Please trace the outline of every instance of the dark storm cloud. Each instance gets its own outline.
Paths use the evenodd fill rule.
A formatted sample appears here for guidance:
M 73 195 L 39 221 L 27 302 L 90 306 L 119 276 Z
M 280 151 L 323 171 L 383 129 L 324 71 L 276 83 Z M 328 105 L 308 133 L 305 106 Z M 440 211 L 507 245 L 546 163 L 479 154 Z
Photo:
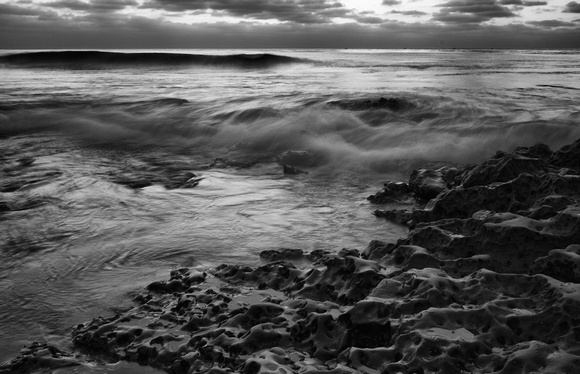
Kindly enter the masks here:
M 500 4 L 505 5 L 512 5 L 528 7 L 535 6 L 542 6 L 547 5 L 547 1 L 534 1 L 514 0 L 504 0 L 500 1 Z
M 149 0 L 143 4 L 143 8 L 161 9 L 166 11 L 179 12 L 195 10 L 210 10 L 222 12 L 226 15 L 255 19 L 275 19 L 281 21 L 289 21 L 303 24 L 318 23 L 329 23 L 333 17 L 346 17 L 352 15 L 351 11 L 343 7 L 342 3 L 324 0 L 241 0 L 237 1 L 221 0 Z
M 434 14 L 433 19 L 434 20 L 446 23 L 482 23 L 490 20 L 494 18 L 516 17 L 517 15 L 508 8 L 499 4 L 496 0 L 453 0 L 436 6 L 443 8 L 439 12 Z
M 129 6 L 135 6 L 139 4 L 134 0 L 92 0 L 91 2 L 87 3 L 77 0 L 61 0 L 59 1 L 42 4 L 43 6 L 60 9 L 68 9 L 78 11 L 101 12 L 107 13 L 110 12 L 115 12 L 123 9 Z
M 569 13 L 580 13 L 580 3 L 578 3 L 574 1 L 567 3 L 564 12 Z
M 545 20 L 541 21 L 530 21 L 526 23 L 535 26 L 547 28 L 569 27 L 574 27 L 578 26 L 575 23 L 571 22 L 567 22 L 559 20 Z
M 383 0 L 382 5 L 390 6 L 394 6 L 395 5 L 401 4 L 401 1 L 395 0 Z
M 415 10 L 405 11 L 392 10 L 390 13 L 395 14 L 399 14 L 409 16 L 420 16 L 428 14 L 425 12 Z

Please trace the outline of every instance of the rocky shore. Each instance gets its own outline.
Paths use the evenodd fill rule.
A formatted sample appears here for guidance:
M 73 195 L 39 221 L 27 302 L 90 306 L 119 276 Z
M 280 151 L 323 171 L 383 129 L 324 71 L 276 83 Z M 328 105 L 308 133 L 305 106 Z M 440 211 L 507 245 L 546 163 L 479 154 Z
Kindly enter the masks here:
M 580 140 L 555 152 L 541 144 L 507 153 L 499 152 L 485 163 L 461 168 L 424 169 L 413 172 L 408 183 L 388 183 L 368 200 L 377 204 L 407 205 L 407 209 L 377 209 L 375 215 L 410 227 L 409 235 L 395 243 L 371 242 L 365 250 L 345 249 L 333 252 L 280 249 L 260 253 L 265 265 L 253 268 L 228 263 L 209 270 L 186 268 L 172 270 L 168 280 L 153 282 L 135 298 L 136 307 L 112 318 L 99 317 L 73 328 L 72 335 L 75 350 L 70 352 L 39 342 L 24 348 L 17 358 L 0 367 L 0 373 L 24 373 L 61 368 L 70 368 L 127 361 L 173 373 L 506 373 L 580 373 Z

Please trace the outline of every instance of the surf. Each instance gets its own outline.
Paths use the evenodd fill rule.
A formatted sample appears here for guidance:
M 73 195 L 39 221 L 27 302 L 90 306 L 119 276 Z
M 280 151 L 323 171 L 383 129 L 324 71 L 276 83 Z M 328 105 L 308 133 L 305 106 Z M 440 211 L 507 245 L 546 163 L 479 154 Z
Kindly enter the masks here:
M 177 53 L 151 52 L 141 52 L 135 53 L 121 52 L 69 50 L 71 51 L 49 51 L 18 53 L 0 56 L 0 64 L 11 66 L 30 68 L 54 68 L 78 70 L 103 69 L 150 67 L 187 67 L 192 66 L 221 67 L 225 66 L 241 68 L 261 68 L 279 65 L 308 62 L 304 59 L 271 53 L 248 53 L 221 55 Z

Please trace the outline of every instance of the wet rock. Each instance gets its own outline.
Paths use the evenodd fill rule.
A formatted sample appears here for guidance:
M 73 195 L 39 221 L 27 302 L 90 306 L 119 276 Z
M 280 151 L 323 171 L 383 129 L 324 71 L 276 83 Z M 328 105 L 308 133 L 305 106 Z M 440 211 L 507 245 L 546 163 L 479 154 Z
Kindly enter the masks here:
M 378 260 L 382 258 L 386 255 L 391 253 L 395 247 L 395 245 L 391 243 L 387 243 L 380 241 L 376 240 L 372 240 L 362 253 L 362 257 L 369 260 Z
M 4 201 L 0 201 L 0 212 L 4 212 L 12 210 L 11 209 L 9 206 L 8 202 Z
M 522 174 L 535 175 L 542 175 L 550 171 L 549 164 L 539 159 L 531 158 L 510 154 L 502 154 L 501 157 L 491 159 L 479 165 L 467 172 L 462 177 L 462 184 L 464 188 L 468 188 L 478 186 L 486 186 L 494 183 L 511 181 Z
M 388 182 L 384 184 L 384 187 L 375 194 L 368 197 L 367 199 L 372 203 L 378 204 L 387 203 L 409 203 L 412 199 L 412 193 L 411 189 L 407 183 L 403 182 Z
M 137 189 L 147 187 L 152 185 L 151 181 L 150 181 L 146 179 L 116 179 L 112 182 L 126 186 L 133 189 Z
M 185 268 L 172 270 L 168 280 L 153 282 L 135 298 L 136 307 L 114 317 L 94 319 L 73 328 L 73 343 L 82 351 L 106 361 L 126 360 L 173 373 L 376 373 L 531 373 L 576 373 L 580 367 L 580 237 L 580 176 L 545 161 L 549 154 L 544 146 L 535 146 L 512 155 L 500 152 L 487 163 L 447 175 L 440 168 L 434 172 L 438 183 L 444 182 L 448 190 L 440 191 L 426 206 L 384 213 L 414 226 L 407 236 L 392 244 L 373 240 L 361 253 L 356 249 L 304 252 L 298 249 L 275 249 L 259 254 L 267 263 L 257 268 L 226 263 L 208 272 Z M 8 366 L 0 367 L 0 372 L 43 370 L 86 362 L 88 358 L 55 351 L 43 344 L 30 348 Z
M 569 245 L 566 249 L 555 249 L 550 251 L 546 256 L 536 259 L 531 267 L 530 272 L 532 274 L 544 274 L 564 282 L 580 283 L 580 245 Z
M 64 352 L 53 346 L 43 343 L 35 342 L 24 348 L 16 358 L 4 364 L 0 365 L 0 374 L 30 373 L 48 369 L 55 370 L 62 368 L 79 366 L 83 364 L 70 353 Z
M 514 153 L 521 156 L 529 158 L 535 158 L 543 160 L 548 161 L 553 154 L 551 150 L 548 145 L 542 143 L 538 143 L 530 147 L 519 147 L 515 149 Z
M 292 166 L 285 164 L 283 164 L 283 173 L 289 175 L 307 174 L 308 172 L 302 170 Z
M 304 251 L 300 249 L 283 248 L 276 250 L 265 250 L 260 253 L 260 258 L 270 262 L 281 261 L 295 260 L 304 258 Z
M 302 151 L 291 150 L 284 152 L 277 157 L 277 161 L 282 165 L 286 165 L 293 168 L 314 167 L 319 166 L 327 162 L 327 158 L 323 154 L 313 151 L 308 150 Z
M 557 167 L 562 168 L 566 168 L 573 169 L 576 173 L 580 173 L 580 139 L 574 142 L 573 144 L 562 147 L 560 150 L 554 152 L 552 156 L 548 161 L 551 164 Z
M 186 188 L 190 188 L 196 186 L 199 181 L 196 175 L 190 172 L 186 172 L 186 173 L 170 176 L 164 183 L 165 188 L 169 189 Z M 189 186 L 185 188 L 184 186 Z M 189 183 L 190 185 L 186 185 Z
M 441 171 L 424 169 L 421 169 L 412 171 L 409 181 L 409 186 L 417 198 L 428 201 L 434 198 L 443 192 L 448 190 L 447 184 L 443 178 Z
M 381 97 L 376 100 L 367 99 L 353 100 L 333 101 L 328 103 L 329 106 L 334 106 L 338 107 L 342 109 L 354 111 L 360 111 L 378 109 L 386 109 L 394 111 L 398 111 L 414 107 L 415 106 L 411 103 L 399 98 L 389 98 Z

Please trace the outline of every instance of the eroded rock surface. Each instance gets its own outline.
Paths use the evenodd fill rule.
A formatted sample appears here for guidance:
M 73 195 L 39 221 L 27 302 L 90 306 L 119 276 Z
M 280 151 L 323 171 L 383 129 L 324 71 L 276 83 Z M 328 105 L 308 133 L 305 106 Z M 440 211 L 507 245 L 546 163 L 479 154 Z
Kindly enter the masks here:
M 152 282 L 135 300 L 135 308 L 110 318 L 99 317 L 75 327 L 71 337 L 78 350 L 73 354 L 39 343 L 25 349 L 20 356 L 0 368 L 0 373 L 21 372 L 86 364 L 96 357 L 105 362 L 129 361 L 171 373 L 466 373 L 580 373 L 580 178 L 569 155 L 574 154 L 578 143 L 555 153 L 541 145 L 516 150 L 515 154 L 499 153 L 490 161 L 460 170 L 421 171 L 414 174 L 415 184 L 388 184 L 376 202 L 418 201 L 416 208 L 376 213 L 413 226 L 407 237 L 391 244 L 373 240 L 363 252 L 353 249 L 308 252 L 300 249 L 274 249 L 261 252 L 262 266 L 253 267 L 225 264 L 209 271 L 187 268 L 172 270 L 169 280 Z M 430 195 L 415 196 L 428 183 Z M 420 200 L 429 198 L 425 207 Z

